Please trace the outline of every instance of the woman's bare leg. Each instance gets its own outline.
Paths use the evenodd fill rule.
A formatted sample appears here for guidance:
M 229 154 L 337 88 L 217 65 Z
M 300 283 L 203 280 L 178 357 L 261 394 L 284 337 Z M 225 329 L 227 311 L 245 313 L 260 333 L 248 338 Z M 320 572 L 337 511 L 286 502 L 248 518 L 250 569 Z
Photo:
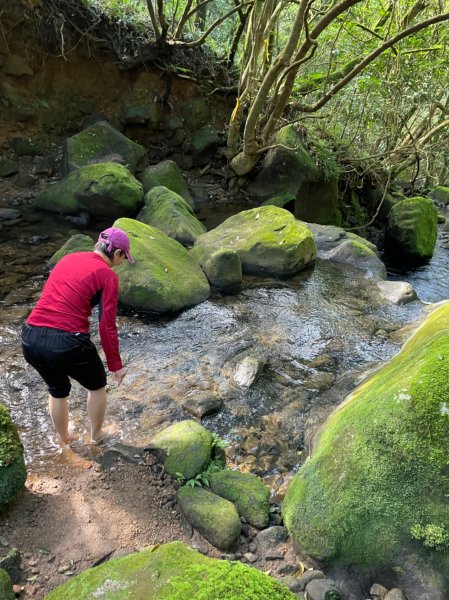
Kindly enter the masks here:
M 87 399 L 87 410 L 91 426 L 91 443 L 98 443 L 103 439 L 104 435 L 102 429 L 106 408 L 106 386 L 97 390 L 88 392 Z
M 54 398 L 50 394 L 48 403 L 50 415 L 55 428 L 60 437 L 62 442 L 66 444 L 76 439 L 76 436 L 68 434 L 68 397 L 64 398 Z

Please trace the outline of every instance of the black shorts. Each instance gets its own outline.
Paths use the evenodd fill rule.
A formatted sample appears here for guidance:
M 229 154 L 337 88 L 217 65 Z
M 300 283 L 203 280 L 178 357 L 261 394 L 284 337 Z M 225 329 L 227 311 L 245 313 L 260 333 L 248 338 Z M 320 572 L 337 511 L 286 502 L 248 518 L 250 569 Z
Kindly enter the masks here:
M 89 334 L 71 333 L 57 329 L 24 324 L 21 337 L 23 354 L 26 361 L 35 368 L 47 384 L 50 395 L 56 398 L 64 398 L 69 395 L 71 387 L 69 377 L 74 379 L 87 389 L 94 391 L 106 386 L 106 375 L 104 366 L 93 343 L 90 339 Z

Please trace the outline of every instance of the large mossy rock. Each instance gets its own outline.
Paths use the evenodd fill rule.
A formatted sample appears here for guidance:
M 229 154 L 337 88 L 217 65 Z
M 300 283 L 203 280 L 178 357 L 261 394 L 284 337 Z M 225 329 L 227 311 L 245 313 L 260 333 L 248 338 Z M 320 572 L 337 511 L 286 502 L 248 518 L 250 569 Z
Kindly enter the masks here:
M 397 356 L 360 386 L 331 416 L 323 427 L 310 460 L 305 463 L 290 485 L 283 504 L 284 520 L 296 546 L 316 558 L 360 568 L 397 567 L 410 574 L 411 563 L 414 577 L 421 568 L 424 575 L 434 573 L 434 579 L 441 577 L 447 590 L 449 583 L 449 443 L 449 302 L 435 309 Z M 428 598 L 442 598 L 435 589 Z
M 178 542 L 171 543 L 151 548 L 114 560 L 108 561 L 73 578 L 46 596 L 45 600 L 87 600 L 87 598 L 102 598 L 106 600 L 240 600 L 294 600 L 295 596 L 283 585 L 267 575 L 253 568 L 240 563 L 208 558 Z
M 449 187 L 442 186 L 438 186 L 431 190 L 431 191 L 427 196 L 432 199 L 436 204 L 445 206 L 449 205 Z
M 336 176 L 326 175 L 322 169 L 317 166 L 317 161 L 311 155 L 306 147 L 303 137 L 292 125 L 288 125 L 279 130 L 275 137 L 274 142 L 277 146 L 269 151 L 264 160 L 260 171 L 254 180 L 248 187 L 250 192 L 263 200 L 283 194 L 291 194 L 295 197 L 294 212 L 296 217 L 307 222 L 314 223 L 339 225 L 341 221 L 341 214 L 338 208 L 338 181 Z
M 423 259 L 432 257 L 437 237 L 438 210 L 429 198 L 417 197 L 402 200 L 393 206 L 389 214 L 386 232 L 386 240 L 388 251 L 392 256 L 401 256 L 411 259 Z
M 300 223 L 286 210 L 273 206 L 263 206 L 241 212 L 227 219 L 219 226 L 198 238 L 195 245 L 206 248 L 211 252 L 221 249 L 227 249 L 234 250 L 239 255 L 244 273 L 285 277 L 291 276 L 303 269 L 316 258 L 316 249 L 312 234 L 305 224 Z
M 377 255 L 377 250 L 375 251 L 370 247 L 370 243 L 356 235 L 356 239 L 350 238 L 343 241 L 327 253 L 324 258 L 336 262 L 348 264 L 364 272 L 369 277 L 376 279 L 386 279 L 387 273 L 386 267 Z
M 76 252 L 87 252 L 92 251 L 95 243 L 92 238 L 86 235 L 82 234 L 76 234 L 71 236 L 67 242 L 58 250 L 54 253 L 47 263 L 47 268 L 52 269 L 61 258 L 66 255 Z
M 206 468 L 211 459 L 212 445 L 212 434 L 197 422 L 192 420 L 188 420 L 175 423 L 157 434 L 150 442 L 147 448 L 163 462 L 166 472 L 173 476 L 181 475 L 186 480 L 192 479 Z
M 105 121 L 99 121 L 75 135 L 66 140 L 64 151 L 65 164 L 67 173 L 89 164 L 111 162 L 118 163 L 127 167 L 130 171 L 135 172 L 142 169 L 147 163 L 146 151 L 144 147 L 132 141 L 115 129 Z
M 173 161 L 169 160 L 165 160 L 155 165 L 148 166 L 141 174 L 140 179 L 145 194 L 155 187 L 163 186 L 179 195 L 191 206 L 193 206 L 193 200 L 186 182 L 177 164 Z
M 23 487 L 27 477 L 27 473 L 24 460 L 23 449 L 17 430 L 6 407 L 0 403 L 0 512 L 12 500 L 16 497 Z
M 120 279 L 120 303 L 137 311 L 160 313 L 176 312 L 207 300 L 210 294 L 210 289 L 207 279 L 198 263 L 183 246 L 159 230 L 135 220 L 123 218 L 116 221 L 113 225 L 125 231 L 130 236 L 131 250 L 135 263 L 131 264 L 126 261 L 116 269 Z
M 163 186 L 153 187 L 145 196 L 143 208 L 137 216 L 137 220 L 159 229 L 177 241 L 184 246 L 192 246 L 198 237 L 207 231 L 206 227 L 196 218 L 190 205 L 178 194 Z
M 143 202 L 143 187 L 123 165 L 112 163 L 99 163 L 79 168 L 71 173 L 64 179 L 50 186 L 37 195 L 37 205 L 39 209 L 70 215 L 76 215 L 83 211 L 93 216 L 111 219 L 134 214 L 139 209 Z
M 212 474 L 210 481 L 211 485 L 211 490 L 216 494 L 234 503 L 240 516 L 244 517 L 247 522 L 260 529 L 267 527 L 269 522 L 269 497 L 270 493 L 268 489 L 258 477 L 249 473 L 242 473 L 238 471 L 224 470 Z
M 236 544 L 239 538 L 241 530 L 241 524 L 238 512 L 234 504 L 226 499 L 200 487 L 184 486 L 177 491 L 177 499 L 180 509 L 186 518 L 195 529 L 214 546 L 223 550 L 231 550 Z
M 240 289 L 242 282 L 242 266 L 240 258 L 238 254 L 235 250 L 227 249 L 221 249 L 215 250 L 202 246 L 194 246 L 190 252 L 200 264 L 211 286 L 220 292 L 225 293 L 232 293 L 236 292 Z

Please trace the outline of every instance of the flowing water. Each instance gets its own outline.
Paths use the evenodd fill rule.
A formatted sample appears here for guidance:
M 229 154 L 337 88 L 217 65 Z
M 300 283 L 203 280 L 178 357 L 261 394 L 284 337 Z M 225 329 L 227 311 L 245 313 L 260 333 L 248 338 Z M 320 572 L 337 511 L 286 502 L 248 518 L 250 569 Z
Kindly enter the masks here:
M 368 372 L 397 353 L 409 330 L 424 316 L 425 308 L 419 301 L 400 307 L 383 302 L 371 282 L 355 269 L 318 259 L 315 266 L 286 281 L 246 278 L 240 294 L 214 298 L 175 316 L 154 318 L 121 314 L 118 319 L 121 348 L 128 373 L 121 387 L 109 390 L 107 421 L 115 441 L 144 447 L 158 430 L 180 419 L 191 418 L 184 407 L 201 395 L 222 399 L 224 408 L 216 415 L 205 418 L 203 424 L 228 442 L 228 455 L 231 462 L 262 476 L 276 489 L 300 466 L 314 430 Z M 23 223 L 7 232 L 0 247 L 10 264 L 3 274 L 3 284 L 9 286 L 2 301 L 0 327 L 1 356 L 0 401 L 9 406 L 21 433 L 30 472 L 44 471 L 50 460 L 64 464 L 67 458 L 56 441 L 46 406 L 46 390 L 39 377 L 22 359 L 19 344 L 20 325 L 37 297 L 45 279 L 42 269 L 44 262 L 74 231 L 72 222 L 47 216 L 44 221 Z M 446 250 L 438 248 L 434 261 L 420 275 L 422 282 L 427 275 L 431 280 L 421 288 L 413 281 L 425 301 L 436 301 L 448 296 L 439 284 L 435 283 L 435 292 L 428 291 L 447 266 Z M 238 387 L 233 377 L 236 367 L 246 355 L 255 357 L 265 362 L 261 376 L 250 389 Z M 87 422 L 84 391 L 74 383 L 70 407 L 73 426 L 85 436 Z M 78 450 L 82 456 L 91 451 L 81 444 Z M 94 314 L 92 329 L 96 329 Z

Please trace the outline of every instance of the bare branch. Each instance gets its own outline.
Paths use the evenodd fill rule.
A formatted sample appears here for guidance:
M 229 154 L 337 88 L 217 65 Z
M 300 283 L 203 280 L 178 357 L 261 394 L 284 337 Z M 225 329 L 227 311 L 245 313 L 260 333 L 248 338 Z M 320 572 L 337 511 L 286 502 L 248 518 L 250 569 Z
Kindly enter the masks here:
M 186 47 L 193 47 L 201 45 L 214 29 L 240 9 L 248 6 L 253 4 L 253 0 L 249 0 L 242 3 L 237 7 L 229 11 L 224 15 L 216 20 L 206 31 L 199 39 L 193 42 L 181 44 Z

